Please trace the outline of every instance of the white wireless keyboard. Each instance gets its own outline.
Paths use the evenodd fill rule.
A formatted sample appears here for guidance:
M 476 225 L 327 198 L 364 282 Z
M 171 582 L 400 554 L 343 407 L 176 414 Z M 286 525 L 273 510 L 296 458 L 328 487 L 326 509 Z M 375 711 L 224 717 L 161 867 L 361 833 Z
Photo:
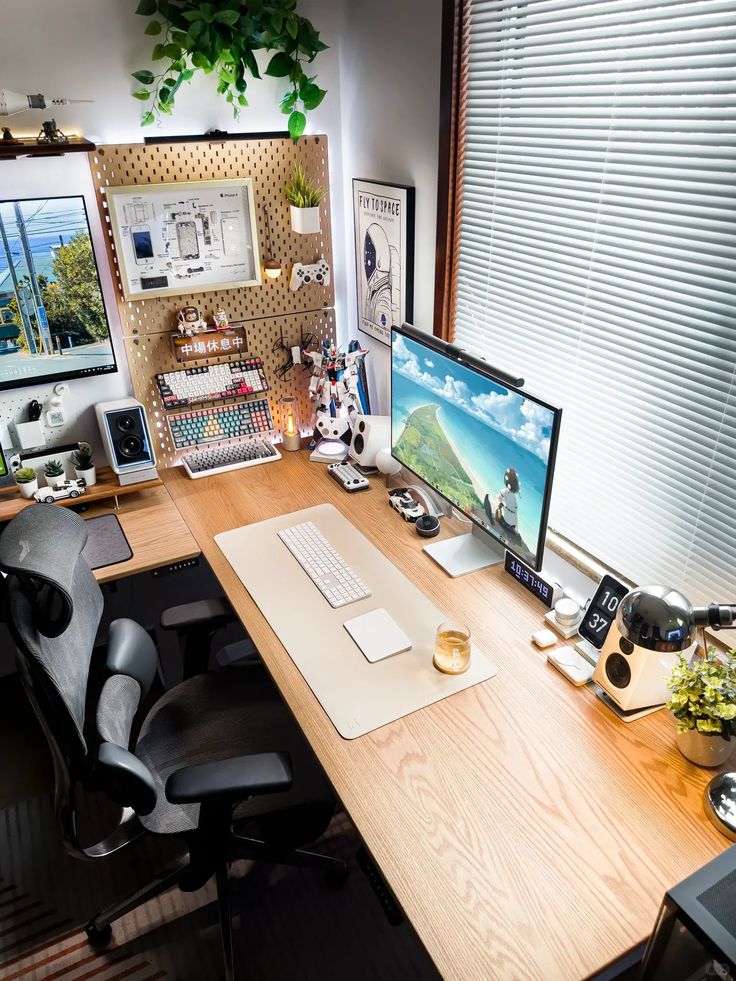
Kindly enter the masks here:
M 336 550 L 310 520 L 278 531 L 278 536 L 333 608 L 340 608 L 370 596 L 371 592 L 366 585 L 347 564 Z

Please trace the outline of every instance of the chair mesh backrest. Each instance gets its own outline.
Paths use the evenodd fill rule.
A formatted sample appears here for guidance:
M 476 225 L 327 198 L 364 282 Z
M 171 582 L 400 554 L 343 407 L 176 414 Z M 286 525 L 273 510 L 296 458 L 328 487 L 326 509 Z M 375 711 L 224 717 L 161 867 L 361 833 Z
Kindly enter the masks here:
M 9 625 L 34 687 L 41 689 L 37 702 L 45 716 L 44 720 L 68 761 L 85 757 L 87 748 L 84 737 L 85 707 L 90 661 L 103 607 L 102 593 L 87 563 L 81 556 L 87 537 L 86 525 L 76 514 L 57 505 L 35 504 L 26 508 L 8 524 L 0 537 L 0 568 L 9 575 L 6 581 L 9 613 Z

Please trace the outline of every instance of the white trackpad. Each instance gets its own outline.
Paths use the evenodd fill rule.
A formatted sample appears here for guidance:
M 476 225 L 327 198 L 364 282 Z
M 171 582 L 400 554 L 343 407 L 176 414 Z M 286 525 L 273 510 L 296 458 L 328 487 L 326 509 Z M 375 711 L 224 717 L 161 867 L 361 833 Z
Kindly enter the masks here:
M 380 608 L 345 622 L 344 626 L 356 643 L 368 661 L 372 663 L 411 649 L 411 641 L 390 616 L 385 609 Z

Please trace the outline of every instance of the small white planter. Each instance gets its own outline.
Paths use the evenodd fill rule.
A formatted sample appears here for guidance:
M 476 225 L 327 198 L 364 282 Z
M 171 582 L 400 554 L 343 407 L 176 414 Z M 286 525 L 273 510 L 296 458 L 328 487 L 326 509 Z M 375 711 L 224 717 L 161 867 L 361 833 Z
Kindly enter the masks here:
M 65 472 L 61 475 L 55 477 L 44 474 L 46 483 L 50 487 L 57 488 L 60 484 L 65 482 L 67 478 Z
M 83 479 L 85 482 L 87 487 L 90 487 L 96 484 L 96 467 L 93 466 L 88 469 L 82 470 L 75 468 L 75 472 L 77 479 Z
M 706 735 L 694 729 L 685 732 L 676 734 L 676 745 L 684 757 L 699 766 L 706 767 L 718 767 L 726 761 L 732 752 L 734 742 L 725 740 L 721 735 Z
M 29 482 L 17 484 L 22 497 L 30 500 L 38 489 L 38 480 L 36 479 Z
M 310 234 L 319 233 L 321 229 L 320 220 L 320 206 L 308 208 L 297 208 L 291 204 L 291 226 L 293 231 L 299 234 Z

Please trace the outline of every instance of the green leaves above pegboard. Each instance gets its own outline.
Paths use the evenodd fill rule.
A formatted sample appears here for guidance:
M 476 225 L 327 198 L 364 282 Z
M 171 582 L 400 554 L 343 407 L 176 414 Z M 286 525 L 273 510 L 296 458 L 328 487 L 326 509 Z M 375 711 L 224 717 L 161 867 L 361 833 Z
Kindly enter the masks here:
M 216 3 L 203 3 L 196 0 L 140 0 L 135 12 L 149 19 L 143 34 L 156 39 L 151 54 L 154 69 L 139 69 L 131 75 L 140 84 L 131 95 L 145 104 L 141 118 L 142 126 L 152 125 L 160 116 L 173 114 L 179 89 L 199 72 L 214 75 L 217 81 L 217 91 L 233 109 L 235 119 L 248 104 L 246 93 L 249 79 L 261 79 L 256 53 L 261 50 L 273 52 L 264 71 L 267 76 L 286 79 L 287 89 L 280 102 L 281 111 L 288 116 L 288 128 L 293 141 L 298 140 L 306 128 L 307 114 L 321 104 L 327 92 L 316 83 L 316 75 L 308 75 L 303 66 L 312 63 L 320 52 L 327 48 L 311 21 L 298 13 L 296 0 L 226 0 Z

